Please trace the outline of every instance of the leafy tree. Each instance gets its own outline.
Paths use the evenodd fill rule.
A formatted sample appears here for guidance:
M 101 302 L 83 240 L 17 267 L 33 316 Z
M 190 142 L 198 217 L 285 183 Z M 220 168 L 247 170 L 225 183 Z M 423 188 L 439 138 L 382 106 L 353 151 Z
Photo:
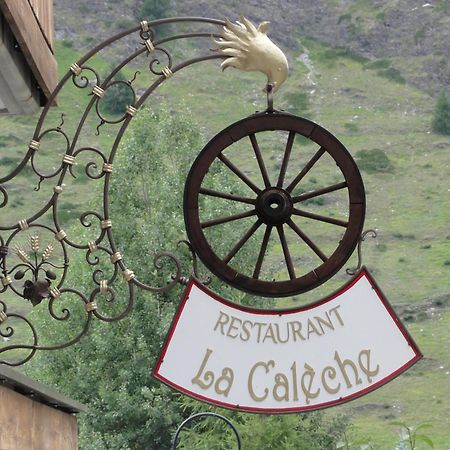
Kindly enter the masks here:
M 182 293 L 182 287 L 163 295 L 138 290 L 134 308 L 128 317 L 114 324 L 107 324 L 95 320 L 89 336 L 73 347 L 57 352 L 41 352 L 27 369 L 31 375 L 88 405 L 89 413 L 80 416 L 80 448 L 86 450 L 133 449 L 160 450 L 169 448 L 172 436 L 180 422 L 193 412 L 210 409 L 205 405 L 183 397 L 152 379 L 150 374 Z M 144 109 L 133 120 L 115 161 L 110 192 L 115 241 L 125 258 L 128 267 L 132 268 L 141 280 L 152 285 L 163 285 L 169 276 L 153 269 L 151 262 L 156 251 L 165 250 L 185 235 L 182 208 L 183 189 L 188 170 L 201 146 L 201 137 L 187 110 L 176 114 L 166 110 L 156 113 Z M 329 419 L 322 413 L 294 416 L 262 417 L 226 412 L 239 428 L 244 440 L 244 448 L 259 449 L 330 449 L 345 429 L 345 421 Z M 62 341 L 81 324 L 82 313 L 72 315 L 73 328 L 66 325 L 59 330 L 51 320 L 44 302 L 32 311 L 41 325 L 44 339 Z M 71 258 L 71 278 L 68 283 L 89 294 L 94 286 L 91 271 L 103 267 L 101 262 L 92 269 L 85 263 L 85 253 Z M 204 428 L 195 438 L 190 449 L 222 449 L 227 438 L 216 425 Z M 119 312 L 128 296 L 127 285 L 117 288 L 117 299 L 114 303 L 98 297 L 99 311 Z M 228 250 L 241 236 L 247 227 L 234 224 L 226 234 L 217 234 L 217 240 Z M 233 191 L 238 193 L 240 188 L 231 172 L 220 166 L 211 168 L 210 172 L 219 176 L 222 189 L 233 186 Z M 232 212 L 230 202 L 205 197 L 216 217 Z M 244 246 L 240 261 L 255 261 L 257 250 Z M 231 288 L 214 280 L 212 288 L 225 296 L 229 296 Z M 234 299 L 254 304 L 258 301 L 232 290 Z M 184 274 L 190 272 L 190 262 L 187 255 L 182 260 Z M 64 307 L 64 294 L 58 302 L 59 309 Z M 217 189 L 213 176 L 208 187 Z M 73 302 L 66 305 L 73 310 Z
M 148 21 L 169 17 L 171 16 L 172 0 L 144 0 L 140 9 L 138 13 L 138 19 L 140 20 L 144 19 Z M 156 28 L 157 36 L 159 38 L 168 34 L 170 30 L 170 25 L 164 24 L 165 25 L 160 25 Z
M 167 16 L 170 10 L 171 6 L 171 0 L 144 0 L 142 6 L 140 10 L 140 18 L 147 20 L 153 20 L 163 18 Z
M 436 104 L 433 116 L 432 124 L 432 128 L 434 132 L 446 135 L 450 135 L 450 101 L 446 95 L 443 92 L 439 97 Z
M 106 116 L 107 119 L 109 115 L 124 115 L 126 111 L 127 106 L 132 104 L 133 100 L 133 96 L 131 88 L 123 82 L 127 81 L 126 77 L 119 71 L 112 82 L 111 86 L 106 89 L 104 97 L 100 101 L 99 105 L 101 114 Z M 114 66 L 110 66 L 110 71 L 114 70 Z M 121 81 L 122 83 L 116 83 L 116 81 Z

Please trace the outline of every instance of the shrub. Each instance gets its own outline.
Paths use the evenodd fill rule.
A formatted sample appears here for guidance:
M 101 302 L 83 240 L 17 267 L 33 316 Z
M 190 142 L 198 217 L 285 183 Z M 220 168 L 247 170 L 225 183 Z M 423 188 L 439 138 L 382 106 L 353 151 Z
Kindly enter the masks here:
M 310 116 L 309 107 L 310 109 L 310 103 L 309 98 L 307 94 L 303 92 L 294 92 L 286 95 L 286 99 L 289 105 L 289 111 L 295 114 L 303 116 Z
M 386 69 L 390 67 L 390 61 L 386 59 L 379 59 L 377 60 L 371 61 L 364 65 L 366 66 L 363 66 L 367 69 Z
M 358 165 L 360 169 L 368 173 L 385 172 L 391 172 L 393 169 L 393 165 L 384 151 L 376 148 L 375 149 L 365 150 L 361 150 L 356 153 L 356 160 Z
M 439 97 L 436 104 L 433 116 L 432 124 L 432 128 L 434 132 L 446 135 L 450 135 L 450 101 L 446 95 L 443 92 Z
M 123 83 L 117 83 L 106 89 L 105 96 L 101 100 L 99 104 L 100 110 L 102 114 L 106 113 L 112 115 L 123 115 L 125 112 L 128 105 L 132 104 L 133 98 L 131 89 Z M 126 77 L 120 72 L 115 76 L 114 81 L 126 81 Z M 113 70 L 112 66 L 109 71 Z
M 347 13 L 345 14 L 341 14 L 343 15 L 339 16 L 337 23 L 338 25 L 342 23 L 343 22 L 351 22 L 352 18 L 351 14 Z
M 357 124 L 355 123 L 347 122 L 349 123 L 345 123 L 344 126 L 347 130 L 347 131 L 351 133 L 355 133 L 359 131 L 359 128 Z
M 144 19 L 148 21 L 159 19 L 170 16 L 171 4 L 171 0 L 143 0 L 142 6 L 138 12 L 138 20 Z M 164 35 L 168 34 L 170 28 L 169 25 L 158 26 L 157 29 L 159 35 Z
M 389 67 L 389 68 L 377 71 L 377 74 L 390 80 L 396 82 L 400 84 L 405 84 L 406 81 L 399 70 L 392 67 Z

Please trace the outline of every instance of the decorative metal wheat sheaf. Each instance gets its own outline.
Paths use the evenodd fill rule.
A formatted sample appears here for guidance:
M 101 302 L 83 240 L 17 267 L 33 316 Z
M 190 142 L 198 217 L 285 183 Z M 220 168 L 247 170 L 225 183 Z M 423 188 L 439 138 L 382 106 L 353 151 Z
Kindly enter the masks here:
M 39 350 L 51 350 L 64 348 L 77 342 L 89 329 L 94 318 L 110 322 L 122 319 L 132 310 L 136 287 L 153 292 L 165 292 L 187 279 L 182 276 L 179 258 L 170 252 L 156 253 L 153 264 L 157 270 L 162 269 L 164 262 L 172 263 L 173 271 L 170 282 L 161 286 L 151 286 L 141 281 L 126 264 L 126 260 L 118 250 L 114 238 L 114 219 L 110 213 L 109 186 L 114 173 L 114 159 L 123 135 L 138 110 L 156 89 L 180 70 L 201 61 L 224 58 L 225 55 L 208 53 L 174 64 L 174 58 L 163 46 L 167 42 L 191 38 L 205 38 L 218 37 L 216 25 L 225 25 L 222 21 L 203 18 L 173 18 L 141 23 L 132 29 L 112 37 L 95 48 L 71 66 L 56 88 L 42 112 L 24 158 L 11 173 L 0 179 L 0 211 L 8 206 L 11 181 L 29 167 L 37 181 L 36 191 L 45 183 L 52 183 L 53 191 L 45 206 L 16 222 L 0 227 L 0 268 L 1 272 L 0 299 L 0 335 L 5 344 L 0 349 L 0 363 L 16 366 L 28 361 Z M 85 174 L 92 180 L 104 182 L 102 209 L 98 211 L 84 211 L 78 219 L 84 227 L 97 230 L 97 237 L 87 242 L 78 242 L 77 237 L 62 228 L 60 198 L 64 195 L 65 179 L 74 175 L 74 164 L 83 153 L 91 159 L 85 166 Z M 85 321 L 78 333 L 66 341 L 47 346 L 41 346 L 37 329 L 27 317 L 10 311 L 5 298 L 12 295 L 21 298 L 34 306 L 46 301 L 51 318 L 63 323 L 71 317 L 71 309 L 58 307 L 58 302 L 66 295 L 75 295 L 84 306 Z M 50 106 L 56 97 L 70 81 L 90 98 L 72 137 L 64 130 L 64 114 L 59 124 L 46 128 Z M 122 61 L 102 80 L 91 59 L 99 52 L 125 38 L 134 36 L 138 49 Z M 89 113 L 97 114 L 98 120 L 97 134 L 105 123 L 119 128 L 110 149 L 106 151 L 92 146 L 82 146 L 81 139 L 86 127 L 86 119 Z M 92 277 L 95 287 L 89 294 L 67 284 L 70 254 L 76 251 L 86 252 L 86 262 L 92 267 Z M 139 97 L 133 85 L 136 76 L 130 81 L 113 80 L 120 70 L 141 56 L 146 54 L 148 69 L 155 77 L 154 81 Z M 44 173 L 37 164 L 44 136 L 57 136 L 63 139 L 65 150 L 61 162 L 50 173 Z M 120 118 L 109 118 L 102 114 L 100 104 L 108 90 L 117 85 L 129 90 L 132 100 Z M 112 317 L 102 313 L 103 301 L 114 302 L 116 295 L 115 285 L 122 276 L 128 286 L 129 295 L 125 307 Z M 175 34 L 157 39 L 158 27 L 165 24 L 179 25 L 183 22 L 192 25 L 199 23 L 213 26 L 210 31 Z M 8 345 L 9 340 L 16 334 L 17 319 L 31 331 L 31 343 Z M 106 277 L 104 271 L 97 268 L 100 253 L 108 257 L 112 268 L 110 276 Z M 196 269 L 195 255 L 192 251 L 195 273 Z M 17 350 L 22 350 L 21 357 L 16 357 Z

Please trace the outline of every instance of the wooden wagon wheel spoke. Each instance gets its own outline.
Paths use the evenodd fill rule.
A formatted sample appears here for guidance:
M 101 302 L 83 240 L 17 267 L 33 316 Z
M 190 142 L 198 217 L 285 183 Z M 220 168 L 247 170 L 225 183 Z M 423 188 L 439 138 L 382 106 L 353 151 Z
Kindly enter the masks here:
M 346 149 L 335 137 L 318 125 L 302 118 L 275 111 L 256 114 L 233 124 L 221 132 L 206 145 L 192 166 L 186 182 L 184 201 L 184 209 L 186 228 L 190 242 L 203 263 L 216 275 L 233 287 L 261 296 L 277 297 L 295 295 L 313 289 L 326 281 L 339 271 L 351 255 L 356 246 L 362 231 L 365 211 L 365 200 L 364 187 L 356 164 Z M 202 186 L 208 169 L 218 159 L 255 193 L 255 198 L 209 189 Z M 291 194 L 325 153 L 330 157 L 326 159 L 335 164 L 341 172 L 344 181 L 309 192 L 297 195 Z M 250 228 L 244 228 L 239 240 L 224 258 L 216 254 L 217 242 L 207 240 L 204 229 L 236 220 L 236 227 L 240 225 L 239 220 L 256 215 Z M 224 150 L 242 140 L 250 141 L 264 185 L 261 189 L 239 168 L 224 155 Z M 347 220 L 333 218 L 324 213 L 304 211 L 298 203 L 343 189 L 347 191 L 348 197 L 341 196 L 339 202 L 346 203 L 348 210 Z M 282 160 L 281 167 L 278 172 L 271 173 L 262 155 L 258 133 L 281 132 L 287 134 L 287 140 L 280 156 Z M 201 222 L 200 217 L 204 208 L 209 208 L 213 202 L 200 202 L 201 196 L 215 197 L 239 203 L 252 205 L 252 210 Z M 318 149 L 288 184 L 286 177 L 296 135 L 300 135 L 316 144 Z M 314 221 L 322 222 L 343 228 L 343 234 L 338 236 L 329 226 L 324 229 L 329 233 L 328 241 L 336 245 L 327 255 L 321 249 L 315 235 L 315 227 L 307 234 L 292 220 L 296 215 Z M 255 251 L 255 266 L 236 268 L 232 261 L 236 255 L 263 224 L 266 228 L 258 247 L 249 249 Z M 272 260 L 280 254 L 288 272 L 275 281 L 269 272 L 262 274 L 263 262 Z M 305 245 L 305 249 L 289 246 L 285 230 L 292 230 Z M 318 258 L 305 257 L 301 252 L 313 252 Z M 278 238 L 272 239 L 272 232 L 276 227 Z
M 326 256 L 310 238 L 302 231 L 300 229 L 291 219 L 287 222 L 291 229 L 296 232 L 299 237 L 313 250 L 320 259 L 325 262 L 328 258 Z
M 258 279 L 259 277 L 262 265 L 266 252 L 272 229 L 272 226 L 267 226 L 266 229 L 261 246 L 256 265 L 253 274 L 253 278 Z
M 209 227 L 218 225 L 245 218 L 255 215 L 256 215 L 256 210 L 251 210 L 249 211 L 243 212 L 241 213 L 210 220 L 205 222 L 202 222 L 201 225 L 202 228 L 207 228 Z
M 333 218 L 320 215 L 305 211 L 295 208 L 293 208 L 293 214 L 295 215 L 304 217 L 319 221 L 325 222 L 331 224 L 332 224 L 343 227 L 347 227 L 349 222 Z
M 286 189 L 286 191 L 290 193 L 307 174 L 322 156 L 326 151 L 325 148 L 321 147 L 309 161 L 301 171 L 289 185 Z
M 295 271 L 292 259 L 290 254 L 289 249 L 285 235 L 284 230 L 282 225 L 278 225 L 277 228 L 285 259 L 289 275 L 291 280 L 295 279 L 296 277 Z
M 251 198 L 243 197 L 232 194 L 226 193 L 204 188 L 201 188 L 199 192 L 204 195 L 216 197 L 230 200 L 243 203 L 250 204 L 255 204 L 256 200 Z
M 271 184 L 267 170 L 258 144 L 256 139 L 255 134 L 250 134 L 249 137 L 252 144 L 253 149 L 262 175 L 265 186 L 267 188 L 271 186 Z
M 242 171 L 229 160 L 226 156 L 221 153 L 221 154 L 218 155 L 219 160 L 220 160 L 234 173 L 257 194 L 262 191 L 242 172 Z
M 256 221 L 239 241 L 227 255 L 223 260 L 223 262 L 227 264 L 237 253 L 244 245 L 256 231 L 261 225 L 263 223 L 259 220 L 257 221 Z
M 298 196 L 293 197 L 293 202 L 296 203 L 310 199 L 319 196 L 332 192 L 343 189 L 348 187 L 348 186 L 347 182 L 342 182 L 337 184 L 313 191 L 298 195 Z
M 277 183 L 277 187 L 282 188 L 284 183 L 284 179 L 286 174 L 288 164 L 296 133 L 291 131 L 289 134 L 287 142 L 285 149 L 284 155 Z

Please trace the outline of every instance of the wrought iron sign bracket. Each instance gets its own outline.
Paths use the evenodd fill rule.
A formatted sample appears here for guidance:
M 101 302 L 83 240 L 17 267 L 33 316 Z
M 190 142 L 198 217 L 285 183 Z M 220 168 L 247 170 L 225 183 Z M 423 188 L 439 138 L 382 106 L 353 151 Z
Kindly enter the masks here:
M 28 361 L 38 350 L 56 350 L 73 345 L 87 333 L 94 318 L 109 323 L 123 319 L 133 308 L 137 288 L 156 293 L 166 293 L 179 284 L 186 285 L 191 277 L 200 279 L 196 255 L 210 271 L 233 287 L 261 296 L 277 297 L 301 294 L 324 283 L 342 268 L 360 240 L 365 214 L 365 191 L 357 166 L 344 146 L 329 132 L 311 121 L 274 109 L 274 94 L 289 75 L 287 57 L 267 36 L 268 22 L 263 22 L 257 27 L 243 17 L 237 23 L 205 18 L 187 17 L 146 21 L 103 42 L 70 66 L 52 94 L 39 119 L 25 155 L 13 171 L 0 179 L 0 210 L 9 207 L 8 183 L 28 168 L 38 180 L 35 190 L 39 191 L 44 183 L 53 183 L 51 195 L 42 208 L 15 222 L 0 226 L 0 268 L 1 274 L 0 297 L 0 337 L 7 342 L 17 332 L 9 319 L 13 317 L 30 329 L 31 343 L 6 344 L 0 348 L 1 357 L 23 352 L 19 358 L 0 359 L 0 363 L 16 366 Z M 184 215 L 188 240 L 180 241 L 177 246 L 186 245 L 192 257 L 192 272 L 187 276 L 182 274 L 180 259 L 172 252 L 159 252 L 154 256 L 153 265 L 158 273 L 169 263 L 173 272 L 165 285 L 154 286 L 145 282 L 129 267 L 114 238 L 114 220 L 110 208 L 110 189 L 116 154 L 125 132 L 138 111 L 157 89 L 183 69 L 196 63 L 223 58 L 222 68 L 232 67 L 246 71 L 260 71 L 267 75 L 267 109 L 230 125 L 208 143 L 195 160 L 186 182 L 184 204 Z M 26 315 L 10 312 L 5 299 L 12 295 L 30 302 L 34 306 L 46 302 L 50 317 L 61 323 L 68 323 L 73 311 L 62 302 L 65 297 L 74 296 L 83 308 L 84 323 L 78 333 L 65 342 L 42 346 L 36 329 Z M 95 236 L 88 239 L 62 227 L 60 197 L 65 193 L 67 179 L 75 178 L 74 166 L 85 157 L 84 173 L 90 179 L 104 184 L 101 208 L 82 212 L 79 222 Z M 204 228 L 253 216 L 256 221 L 224 259 L 215 253 L 203 232 Z M 53 124 L 49 110 L 55 99 L 70 82 L 88 98 L 72 137 L 64 128 L 69 114 L 62 113 L 58 124 Z M 202 186 L 205 173 L 217 158 L 254 192 L 250 198 L 210 190 Z M 295 195 L 295 188 L 323 155 L 337 164 L 342 182 L 309 192 Z M 305 200 L 336 191 L 348 192 L 348 221 L 307 212 L 300 207 Z M 199 214 L 199 195 L 208 195 L 253 205 L 253 210 L 201 224 Z M 328 223 L 344 231 L 331 256 L 326 253 L 292 221 L 295 216 Z M 241 139 L 249 139 L 260 169 L 265 186 L 256 186 L 241 169 L 228 160 L 222 151 Z M 287 139 L 277 180 L 270 180 L 258 143 L 259 133 L 285 133 Z M 95 55 L 129 36 L 134 37 L 140 47 L 121 61 L 103 79 L 95 66 Z M 262 280 L 261 268 L 271 234 L 279 237 L 289 277 L 284 280 Z M 257 261 L 250 275 L 239 272 L 229 263 L 260 226 L 265 231 Z M 214 39 L 217 47 L 213 53 L 200 54 L 192 58 L 177 62 L 165 44 L 193 38 Z M 83 252 L 92 275 L 92 289 L 89 293 L 68 285 L 69 255 L 75 251 Z M 292 180 L 287 180 L 287 169 L 295 140 L 298 135 L 319 146 L 315 154 Z M 117 133 L 109 150 L 82 143 L 90 114 L 98 120 L 97 135 L 105 124 L 116 128 Z M 294 232 L 309 248 L 317 259 L 313 268 L 296 270 L 285 232 Z M 134 71 L 134 76 L 126 81 L 115 78 L 123 68 L 143 57 L 154 80 L 139 97 L 133 84 L 142 70 Z M 129 92 L 130 101 L 119 116 L 107 117 L 102 108 L 102 103 L 110 91 L 119 87 Z M 39 165 L 40 155 L 51 137 L 60 139 L 63 151 L 57 165 L 46 173 Z M 168 35 L 157 39 L 158 26 L 167 25 L 201 25 L 213 29 Z M 125 306 L 110 316 L 103 307 L 117 300 L 116 284 L 122 278 L 126 284 L 128 295 Z M 208 276 L 202 284 L 212 281 Z
M 130 123 L 147 99 L 162 85 L 178 72 L 191 65 L 210 60 L 227 58 L 221 53 L 205 53 L 177 63 L 164 44 L 190 39 L 203 39 L 220 38 L 217 26 L 225 26 L 225 21 L 196 17 L 180 17 L 141 22 L 137 26 L 116 35 L 100 44 L 70 66 L 50 97 L 40 116 L 26 154 L 14 170 L 0 178 L 0 209 L 6 210 L 9 205 L 8 183 L 29 167 L 38 180 L 35 191 L 39 191 L 43 183 L 53 183 L 53 189 L 50 197 L 42 208 L 17 222 L 0 226 L 0 336 L 6 344 L 0 348 L 0 364 L 17 366 L 29 361 L 38 350 L 52 350 L 65 348 L 79 341 L 88 331 L 94 318 L 109 323 L 125 318 L 134 306 L 136 288 L 158 293 L 167 292 L 179 284 L 186 284 L 190 277 L 183 276 L 179 258 L 172 252 L 158 252 L 153 259 L 154 268 L 160 272 L 167 263 L 173 266 L 171 280 L 163 286 L 152 286 L 142 281 L 126 263 L 114 240 L 114 219 L 110 213 L 109 187 L 114 170 L 114 160 L 121 140 Z M 85 211 L 79 218 L 81 225 L 92 230 L 97 226 L 97 237 L 87 242 L 81 242 L 60 224 L 61 204 L 59 200 L 65 189 L 65 178 L 74 176 L 73 168 L 81 154 L 88 155 L 90 160 L 84 167 L 88 179 L 104 182 L 102 211 Z M 59 308 L 60 299 L 69 295 L 77 297 L 85 312 L 85 321 L 78 333 L 65 342 L 59 342 L 52 345 L 41 345 L 36 327 L 25 315 L 10 311 L 5 298 L 15 296 L 36 305 L 47 301 L 50 317 L 62 323 L 69 321 L 72 313 L 69 308 Z M 58 125 L 47 125 L 51 120 L 49 113 L 50 105 L 70 82 L 90 99 L 71 137 L 63 128 L 69 114 L 62 113 Z M 140 47 L 121 61 L 102 79 L 94 63 L 94 56 L 129 36 L 134 36 Z M 70 252 L 85 251 L 87 264 L 92 268 L 93 290 L 89 293 L 82 292 L 77 288 L 67 286 Z M 111 149 L 105 151 L 97 147 L 81 145 L 81 139 L 87 127 L 86 120 L 89 114 L 94 114 L 99 120 L 97 135 L 104 124 L 119 127 Z M 148 71 L 156 78 L 139 97 L 133 83 L 142 71 L 136 71 L 131 80 L 123 81 L 114 78 L 122 69 L 142 56 L 147 57 Z M 110 89 L 118 86 L 129 91 L 132 100 L 119 118 L 105 117 L 100 104 Z M 49 172 L 44 172 L 37 163 L 42 147 L 46 144 L 45 137 L 57 137 L 63 140 L 64 152 L 58 166 Z M 123 310 L 113 316 L 106 315 L 102 310 L 105 301 L 110 303 L 116 300 L 115 284 L 122 277 L 128 286 L 128 300 Z M 178 25 L 201 26 L 209 30 L 177 33 L 157 38 L 158 27 L 171 24 L 173 30 Z M 17 321 L 29 329 L 30 342 L 9 344 L 10 339 L 15 335 Z M 98 267 L 101 256 L 110 260 L 111 275 L 107 276 Z M 195 252 L 189 242 L 183 241 L 191 253 L 193 264 L 192 276 L 199 277 Z M 48 226 L 43 218 L 50 216 L 52 225 Z M 17 351 L 22 351 L 21 356 L 17 358 Z

